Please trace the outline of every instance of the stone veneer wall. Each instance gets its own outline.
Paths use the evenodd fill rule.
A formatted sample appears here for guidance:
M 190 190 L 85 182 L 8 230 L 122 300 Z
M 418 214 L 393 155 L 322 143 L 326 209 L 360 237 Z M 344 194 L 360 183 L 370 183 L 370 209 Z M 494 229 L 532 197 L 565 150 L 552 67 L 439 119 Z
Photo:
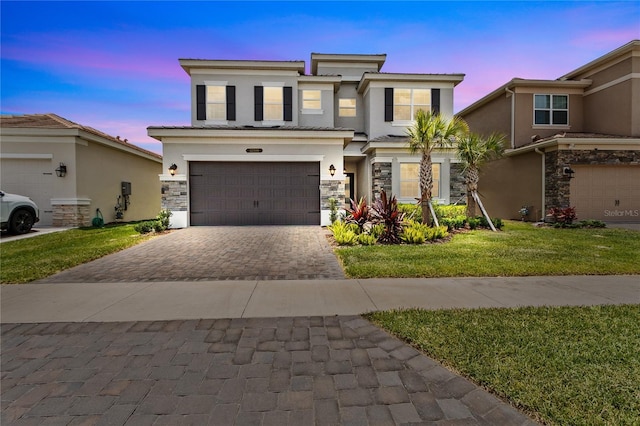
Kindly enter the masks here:
M 560 151 L 545 152 L 545 204 L 547 208 L 556 207 L 570 207 L 570 179 L 563 176 L 562 170 L 564 166 L 581 165 L 635 165 L 640 164 L 640 151 L 624 150 L 611 151 L 605 150 L 560 150 Z
M 392 163 L 390 162 L 372 163 L 372 191 L 374 200 L 377 199 L 383 189 L 384 189 L 387 194 L 390 194 L 392 190 Z
M 75 227 L 90 226 L 92 221 L 90 205 L 57 204 L 52 206 L 53 211 L 52 216 L 52 226 L 57 227 Z
M 187 185 L 187 181 L 161 181 L 161 208 L 172 211 L 187 211 L 188 207 Z
M 338 208 L 345 205 L 345 186 L 344 181 L 338 180 L 321 180 L 320 185 L 321 206 L 321 210 L 329 210 L 329 199 L 332 198 L 336 199 Z
M 463 170 L 463 165 L 459 163 L 450 163 L 450 202 L 460 204 L 466 204 L 466 189 L 465 178 Z

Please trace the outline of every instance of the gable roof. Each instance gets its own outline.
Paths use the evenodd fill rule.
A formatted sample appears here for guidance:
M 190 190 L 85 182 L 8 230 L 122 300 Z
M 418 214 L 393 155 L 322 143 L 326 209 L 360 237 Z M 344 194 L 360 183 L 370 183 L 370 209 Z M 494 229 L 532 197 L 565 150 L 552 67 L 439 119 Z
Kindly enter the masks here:
M 70 130 L 77 134 L 84 137 L 99 143 L 108 144 L 125 151 L 136 151 L 133 153 L 160 161 L 163 157 L 156 153 L 147 150 L 130 143 L 126 139 L 122 139 L 118 136 L 114 137 L 94 128 L 76 123 L 52 113 L 44 114 L 6 115 L 0 115 L 0 128 L 29 129 L 37 129 Z

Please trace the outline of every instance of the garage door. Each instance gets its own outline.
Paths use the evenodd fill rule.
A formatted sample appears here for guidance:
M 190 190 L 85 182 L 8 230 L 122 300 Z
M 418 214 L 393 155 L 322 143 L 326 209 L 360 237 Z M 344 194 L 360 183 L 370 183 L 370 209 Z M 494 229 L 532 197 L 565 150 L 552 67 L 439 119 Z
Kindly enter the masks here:
M 3 158 L 0 169 L 1 174 L 0 179 L 2 190 L 9 193 L 14 193 L 30 197 L 38 206 L 39 210 L 40 220 L 37 225 L 40 226 L 52 226 L 52 214 L 51 197 L 53 185 L 53 181 L 55 174 L 51 159 L 21 159 Z
M 250 163 L 199 162 L 191 162 L 189 175 L 190 181 L 190 225 L 320 225 L 320 183 L 319 162 L 283 163 L 285 162 Z
M 576 207 L 576 212 L 579 220 L 594 219 L 611 222 L 640 222 L 640 166 L 628 165 L 603 166 L 587 165 L 582 166 L 576 165 L 571 167 L 575 170 L 575 177 L 571 180 L 570 191 L 571 205 Z

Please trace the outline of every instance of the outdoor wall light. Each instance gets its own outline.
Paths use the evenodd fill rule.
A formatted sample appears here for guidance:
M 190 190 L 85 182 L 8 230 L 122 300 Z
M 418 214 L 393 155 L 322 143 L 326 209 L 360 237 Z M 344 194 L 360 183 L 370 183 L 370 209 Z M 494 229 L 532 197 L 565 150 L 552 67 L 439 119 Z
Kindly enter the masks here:
M 335 175 L 336 169 L 334 165 L 332 163 L 329 167 L 329 172 L 332 177 Z
M 67 168 L 65 164 L 61 162 L 60 161 L 59 166 L 55 171 L 57 176 L 60 177 L 65 177 L 67 172 Z
M 168 169 L 171 176 L 174 176 L 178 167 L 177 166 L 174 162 Z
M 569 178 L 570 179 L 574 177 L 573 174 L 574 176 L 575 171 L 568 166 L 564 166 L 563 169 L 563 174 L 564 176 Z

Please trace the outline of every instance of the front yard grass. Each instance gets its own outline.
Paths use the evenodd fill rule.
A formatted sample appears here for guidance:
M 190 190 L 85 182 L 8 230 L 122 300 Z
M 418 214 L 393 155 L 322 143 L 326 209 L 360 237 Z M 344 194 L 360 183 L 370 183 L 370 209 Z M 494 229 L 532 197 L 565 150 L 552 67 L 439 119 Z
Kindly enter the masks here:
M 637 425 L 640 418 L 640 305 L 621 306 L 508 308 L 489 309 L 424 311 L 417 309 L 369 313 L 365 317 L 418 348 L 456 372 L 487 388 L 540 421 L 553 425 Z
M 580 275 L 640 274 L 640 232 L 631 230 L 602 228 L 588 229 L 558 229 L 550 227 L 535 227 L 531 224 L 515 221 L 506 221 L 502 232 L 478 230 L 455 234 L 450 242 L 421 245 L 371 246 L 340 247 L 335 250 L 349 278 L 395 277 L 399 278 L 418 277 L 503 276 Z
M 0 248 L 0 283 L 24 283 L 47 277 L 61 271 L 121 250 L 151 238 L 147 235 L 141 235 L 135 231 L 132 224 L 106 226 L 102 228 L 82 228 L 41 235 L 36 237 L 1 243 Z

